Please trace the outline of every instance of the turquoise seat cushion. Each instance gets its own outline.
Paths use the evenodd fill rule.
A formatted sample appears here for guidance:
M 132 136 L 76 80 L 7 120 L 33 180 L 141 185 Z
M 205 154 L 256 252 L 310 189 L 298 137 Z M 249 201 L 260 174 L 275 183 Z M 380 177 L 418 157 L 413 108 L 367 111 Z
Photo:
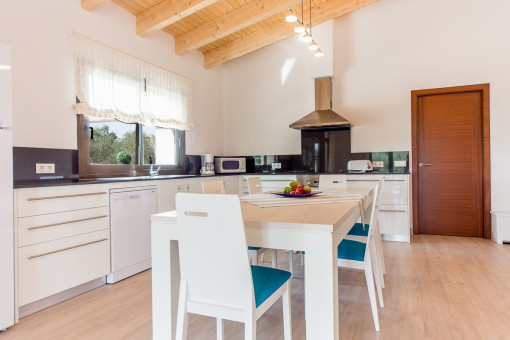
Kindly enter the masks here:
M 369 229 L 369 225 L 367 224 L 365 224 L 365 228 L 363 228 L 363 224 L 361 223 L 355 223 L 348 233 L 348 235 L 361 236 L 367 237 L 368 235 Z
M 260 247 L 254 247 L 248 246 L 248 250 L 258 250 L 262 248 Z
M 256 266 L 252 265 L 251 268 L 254 288 L 256 307 L 258 307 L 265 301 L 286 282 L 290 279 L 291 275 L 290 272 L 274 268 L 260 266 Z
M 337 249 L 339 259 L 351 260 L 360 261 L 364 261 L 365 252 L 366 248 L 366 244 L 361 242 L 350 240 L 342 240 Z

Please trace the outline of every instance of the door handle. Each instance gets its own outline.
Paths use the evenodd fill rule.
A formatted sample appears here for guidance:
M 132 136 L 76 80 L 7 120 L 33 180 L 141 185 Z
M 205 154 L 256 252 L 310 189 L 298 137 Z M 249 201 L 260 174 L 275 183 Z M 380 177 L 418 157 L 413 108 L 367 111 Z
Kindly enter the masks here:
M 425 163 L 421 163 L 421 162 L 418 164 L 420 168 L 424 166 L 431 166 L 431 164 Z

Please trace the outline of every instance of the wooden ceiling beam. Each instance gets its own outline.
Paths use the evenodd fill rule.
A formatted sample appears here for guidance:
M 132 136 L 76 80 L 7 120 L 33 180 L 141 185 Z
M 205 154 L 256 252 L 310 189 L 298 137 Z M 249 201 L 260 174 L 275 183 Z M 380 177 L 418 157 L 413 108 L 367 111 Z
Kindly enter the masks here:
M 185 1 L 179 0 L 165 0 L 144 11 L 136 16 L 136 35 L 143 37 L 155 31 L 163 28 L 212 4 L 219 0 L 189 0 Z
M 88 11 L 92 11 L 109 1 L 110 0 L 81 0 L 81 7 L 86 10 Z
M 281 20 L 269 26 L 212 50 L 204 53 L 204 68 L 210 68 L 219 64 L 227 62 L 254 51 L 289 37 L 295 34 L 293 30 L 295 25 L 286 22 L 283 14 Z M 317 25 L 328 20 L 337 18 L 350 13 L 358 9 L 379 1 L 380 0 L 331 0 L 312 7 L 312 24 Z M 307 18 L 310 14 L 309 10 L 305 10 L 304 17 Z M 310 24 L 305 21 L 305 25 L 307 28 Z
M 300 0 L 253 0 L 247 4 L 231 11 L 217 18 L 183 34 L 175 37 L 175 50 L 176 54 L 181 55 L 186 52 L 197 49 L 225 36 L 252 25 L 257 22 L 261 21 L 287 9 L 292 6 L 300 3 Z

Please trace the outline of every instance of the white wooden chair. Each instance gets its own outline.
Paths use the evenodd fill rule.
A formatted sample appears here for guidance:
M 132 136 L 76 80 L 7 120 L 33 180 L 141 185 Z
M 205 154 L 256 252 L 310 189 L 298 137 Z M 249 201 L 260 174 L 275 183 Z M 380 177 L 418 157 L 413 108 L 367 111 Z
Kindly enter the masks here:
M 379 222 L 377 218 L 372 225 L 371 223 L 372 228 L 368 227 L 364 227 L 362 223 L 356 223 L 350 230 L 345 238 L 346 239 L 363 242 L 367 242 L 367 238 L 369 230 L 373 233 L 376 246 L 376 256 L 373 265 L 379 266 L 379 270 L 381 285 L 384 289 L 384 277 L 385 269 L 382 245 L 382 241 L 379 228 Z M 319 175 L 319 189 L 330 188 L 347 188 L 347 176 L 344 174 L 333 174 L 329 175 Z M 379 210 L 379 205 L 382 189 L 383 182 L 379 182 L 379 189 L 375 199 L 376 204 L 375 209 Z
M 290 272 L 267 267 L 250 266 L 247 251 L 247 247 L 239 195 L 221 195 L 177 193 L 176 200 L 179 241 L 179 254 L 181 277 L 178 307 L 176 338 L 180 340 L 186 339 L 189 313 L 217 318 L 217 339 L 223 339 L 223 319 L 245 323 L 245 339 L 256 339 L 256 321 L 282 296 L 283 306 L 284 340 L 292 339 L 290 295 Z
M 224 194 L 226 193 L 223 180 L 215 180 L 211 181 L 203 181 L 202 184 L 203 193 L 210 194 Z
M 248 188 L 248 192 L 250 195 L 260 193 L 262 193 L 262 186 L 261 182 L 260 177 L 249 177 L 247 180 Z M 264 254 L 267 249 L 259 247 L 253 247 L 249 246 L 248 248 L 251 260 L 253 265 L 258 265 L 258 252 L 261 251 L 261 261 L 264 261 Z M 277 268 L 277 249 L 271 249 L 272 263 L 272 268 Z M 292 269 L 291 272 L 292 274 Z
M 372 225 L 366 226 L 364 229 L 362 223 L 356 223 L 350 230 L 345 238 L 346 239 L 363 242 L 367 243 L 367 238 L 369 230 L 372 234 L 372 238 L 374 239 L 376 251 L 376 260 L 374 264 L 378 266 L 380 275 L 381 285 L 383 289 L 385 286 L 384 277 L 385 271 L 384 257 L 382 245 L 382 238 L 380 233 L 379 224 L 379 220 L 377 217 L 372 223 Z M 384 180 L 378 181 L 379 189 L 375 201 L 376 217 L 378 214 L 380 203 L 382 188 L 384 184 Z
M 213 181 L 203 181 L 202 184 L 203 194 L 227 194 L 225 189 L 223 180 L 215 180 Z M 263 248 L 257 247 L 253 247 L 249 246 L 248 249 L 250 258 L 253 265 L 258 265 L 258 251 Z M 272 267 L 276 269 L 276 258 L 273 261 Z
M 346 239 L 342 240 L 338 247 L 338 267 L 364 270 L 375 327 L 376 331 L 380 331 L 379 323 L 377 302 L 376 295 L 376 289 L 379 300 L 380 307 L 384 307 L 382 291 L 381 278 L 378 265 L 372 265 L 373 261 L 376 261 L 376 252 L 374 239 L 372 237 L 373 233 L 369 231 L 367 235 L 366 242 L 362 242 Z M 370 206 L 366 209 L 369 216 L 369 229 L 371 229 L 377 219 L 376 199 L 374 198 Z M 374 194 L 377 198 L 379 183 L 374 187 Z

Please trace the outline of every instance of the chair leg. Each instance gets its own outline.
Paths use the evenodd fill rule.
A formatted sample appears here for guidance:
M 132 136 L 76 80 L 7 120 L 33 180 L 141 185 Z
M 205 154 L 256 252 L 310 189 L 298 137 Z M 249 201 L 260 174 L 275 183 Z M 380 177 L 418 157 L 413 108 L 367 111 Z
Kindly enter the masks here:
M 383 275 L 386 274 L 385 264 L 384 260 L 382 244 L 382 240 L 379 228 L 379 226 L 377 223 L 377 230 L 376 239 L 378 254 L 378 258 L 380 258 L 380 266 L 383 279 L 382 281 L 383 285 L 383 289 L 384 287 L 384 279 Z
M 224 334 L 223 319 L 219 318 L 216 319 L 217 323 L 217 340 L 223 340 L 224 338 Z
M 256 265 L 258 264 L 257 257 L 258 257 L 257 250 L 248 250 L 250 260 L 252 265 Z
M 272 266 L 273 268 L 277 268 L 277 249 L 271 249 L 272 261 Z
M 372 265 L 370 260 L 370 256 L 366 256 L 365 261 L 365 274 L 371 307 L 376 331 L 380 331 L 378 313 L 375 289 L 374 284 L 374 279 L 372 269 Z
M 382 275 L 380 271 L 380 267 L 379 260 L 376 248 L 376 245 L 373 239 L 370 239 L 370 244 L 366 246 L 370 247 L 370 251 L 369 249 L 371 260 L 373 265 L 372 266 L 378 297 L 381 308 L 384 308 L 384 304 L 382 292 L 382 283 L 381 281 Z
M 291 308 L 290 287 L 290 280 L 287 284 L 287 288 L 286 292 L 282 294 L 283 311 L 284 333 L 284 340 L 291 340 L 292 338 L 291 312 Z
M 187 281 L 181 280 L 179 297 L 177 317 L 176 328 L 176 340 L 184 340 L 187 338 L 188 314 L 186 308 L 187 286 Z
M 293 274 L 293 251 L 291 250 L 288 251 L 289 261 L 288 259 L 289 265 L 289 272 L 291 273 L 291 277 L 295 276 Z

